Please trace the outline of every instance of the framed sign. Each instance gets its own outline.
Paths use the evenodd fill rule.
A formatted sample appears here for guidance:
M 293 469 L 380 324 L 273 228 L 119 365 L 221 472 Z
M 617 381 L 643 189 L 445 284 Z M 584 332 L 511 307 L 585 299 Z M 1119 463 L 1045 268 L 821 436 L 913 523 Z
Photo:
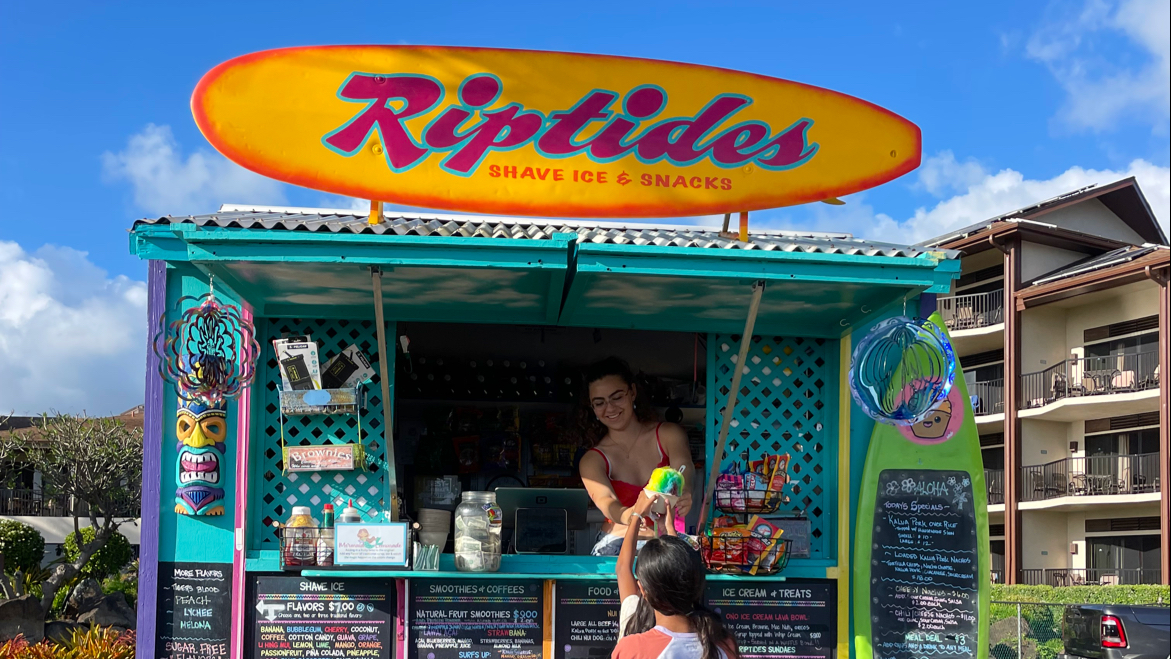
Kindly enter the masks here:
M 921 132 L 915 124 L 881 107 L 835 91 L 772 77 L 700 65 L 613 56 L 484 48 L 400 45 L 295 47 L 247 54 L 218 65 L 200 80 L 191 99 L 195 121 L 208 141 L 227 158 L 262 175 L 312 189 L 411 206 L 486 213 L 552 217 L 672 217 L 753 210 L 827 200 L 876 186 L 916 169 L 921 159 Z
M 335 525 L 335 564 L 340 566 L 353 565 L 371 565 L 401 567 L 406 567 L 408 563 L 408 528 L 406 523 L 340 523 Z
M 303 446 L 291 446 L 286 448 L 287 454 L 287 470 L 291 472 L 308 472 L 354 470 L 360 462 L 359 457 L 360 445 L 352 444 L 337 444 L 335 445 Z

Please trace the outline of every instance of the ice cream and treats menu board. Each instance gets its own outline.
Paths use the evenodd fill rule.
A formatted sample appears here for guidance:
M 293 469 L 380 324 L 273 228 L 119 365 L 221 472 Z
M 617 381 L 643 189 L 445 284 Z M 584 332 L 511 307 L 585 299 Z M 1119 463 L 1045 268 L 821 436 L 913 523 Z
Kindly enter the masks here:
M 414 659 L 542 659 L 544 595 L 542 580 L 474 579 L 433 580 L 417 579 L 410 582 L 409 641 L 408 657 Z
M 725 624 L 736 636 L 741 656 L 763 659 L 829 659 L 834 656 L 837 639 L 836 624 L 837 609 L 836 582 L 787 580 L 774 582 L 753 582 L 709 581 L 706 587 L 706 605 L 722 617 Z
M 257 576 L 250 614 L 252 621 L 252 656 L 256 659 L 381 658 L 392 653 L 391 630 L 394 612 L 394 582 L 387 580 L 356 580 L 314 579 L 291 576 Z
M 158 567 L 157 634 L 155 653 L 157 659 L 227 659 L 230 651 L 231 593 L 232 565 L 219 563 L 182 563 L 160 562 Z
M 875 506 L 870 586 L 871 594 L 872 645 L 875 659 L 911 659 L 929 655 L 933 659 L 959 659 L 977 656 L 978 612 L 978 563 L 976 517 L 970 474 L 962 471 L 888 469 L 881 472 Z
M 594 581 L 559 581 L 555 588 L 556 599 L 554 633 L 554 659 L 596 659 L 609 656 L 617 641 L 620 606 L 620 598 L 616 582 Z

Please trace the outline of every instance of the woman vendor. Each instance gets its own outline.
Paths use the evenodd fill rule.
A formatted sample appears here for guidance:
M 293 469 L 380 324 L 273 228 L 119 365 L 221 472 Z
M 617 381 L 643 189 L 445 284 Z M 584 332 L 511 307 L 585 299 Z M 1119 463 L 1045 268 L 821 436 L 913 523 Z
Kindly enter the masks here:
M 677 424 L 656 422 L 653 407 L 640 398 L 630 366 L 616 357 L 609 357 L 586 370 L 584 381 L 588 389 L 579 414 L 593 447 L 580 459 L 579 471 L 589 495 L 597 507 L 607 518 L 591 554 L 595 556 L 618 556 L 634 506 L 655 468 L 670 466 L 684 473 L 683 494 L 676 505 L 676 529 L 683 532 L 683 519 L 690 509 L 694 469 L 686 432 Z M 640 535 L 639 545 L 656 535 L 653 529 L 644 528 Z

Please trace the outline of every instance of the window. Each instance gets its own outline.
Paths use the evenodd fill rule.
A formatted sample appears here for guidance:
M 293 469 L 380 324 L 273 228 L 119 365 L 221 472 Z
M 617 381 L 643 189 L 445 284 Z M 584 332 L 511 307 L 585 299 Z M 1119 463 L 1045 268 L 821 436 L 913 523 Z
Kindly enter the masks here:
M 1004 470 L 1004 451 L 1003 447 L 993 447 L 991 448 L 982 448 L 981 451 L 983 465 L 986 470 Z
M 1128 431 L 1090 435 L 1085 436 L 1086 456 L 1109 456 L 1151 453 L 1159 453 L 1159 429 L 1155 427 Z
M 1142 583 L 1158 583 L 1161 568 L 1160 555 L 1160 537 L 1156 535 L 1129 535 L 1131 536 L 1093 537 L 1088 538 L 1090 569 L 1093 573 L 1090 578 L 1098 582 L 1104 577 L 1115 577 L 1119 583 L 1127 584 Z
M 1120 339 L 1112 339 L 1087 345 L 1085 347 L 1087 357 L 1104 357 L 1122 355 L 1130 355 L 1154 351 L 1158 349 L 1158 332 L 1149 332 Z

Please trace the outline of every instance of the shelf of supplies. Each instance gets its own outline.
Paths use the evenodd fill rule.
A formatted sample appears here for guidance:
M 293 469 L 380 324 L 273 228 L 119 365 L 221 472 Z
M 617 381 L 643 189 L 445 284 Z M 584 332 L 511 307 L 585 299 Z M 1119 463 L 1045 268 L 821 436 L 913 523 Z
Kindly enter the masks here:
M 366 404 L 364 390 L 360 387 L 337 389 L 281 390 L 279 394 L 280 411 L 287 416 L 332 415 L 357 415 Z

